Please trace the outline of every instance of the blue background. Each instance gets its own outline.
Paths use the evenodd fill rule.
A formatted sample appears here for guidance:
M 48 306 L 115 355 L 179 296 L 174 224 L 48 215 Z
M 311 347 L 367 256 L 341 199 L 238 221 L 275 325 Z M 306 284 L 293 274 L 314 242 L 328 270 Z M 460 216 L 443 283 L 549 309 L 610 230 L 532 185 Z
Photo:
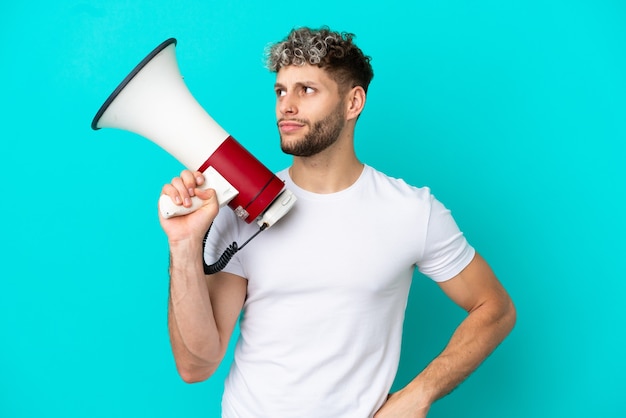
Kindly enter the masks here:
M 262 67 L 262 52 L 267 43 L 280 39 L 294 26 L 325 24 L 357 34 L 357 42 L 373 59 L 375 74 L 366 109 L 357 126 L 357 150 L 362 161 L 416 185 L 428 185 L 451 210 L 472 244 L 488 259 L 516 302 L 519 320 L 512 334 L 470 379 L 433 407 L 429 417 L 626 417 L 623 398 L 624 354 L 624 233 L 626 70 L 626 5 L 618 0 L 435 1 L 395 2 L 358 1 L 298 3 L 238 1 L 99 1 L 60 0 L 53 2 L 11 2 L 0 7 L 1 152 L 0 159 L 2 239 L 0 309 L 0 416 L 7 417 L 217 417 L 227 363 L 209 382 L 188 386 L 177 377 L 168 343 L 166 316 L 168 248 L 155 212 L 161 186 L 180 171 L 181 165 L 151 142 L 119 130 L 91 131 L 90 122 L 102 102 L 139 60 L 167 37 L 178 38 L 177 58 L 191 92 L 216 120 L 273 171 L 287 166 L 290 160 L 280 153 L 274 121 L 273 76 Z M 409 303 L 403 355 L 395 388 L 406 383 L 440 351 L 463 314 L 427 279 L 416 274 Z

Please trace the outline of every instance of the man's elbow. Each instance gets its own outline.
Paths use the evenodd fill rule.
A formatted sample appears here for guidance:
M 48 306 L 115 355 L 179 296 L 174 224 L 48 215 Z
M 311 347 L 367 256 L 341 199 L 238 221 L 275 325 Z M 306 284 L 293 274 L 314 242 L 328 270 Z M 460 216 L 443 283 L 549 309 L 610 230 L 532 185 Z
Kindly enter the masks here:
M 208 380 L 214 373 L 216 369 L 215 367 L 188 367 L 177 365 L 177 370 L 179 375 L 184 382 L 189 384 L 198 383 Z
M 505 336 L 511 332 L 515 325 L 517 318 L 517 313 L 516 308 L 511 298 L 507 296 L 506 300 L 503 302 L 502 313 L 501 317 L 499 321 L 501 324 L 505 332 Z

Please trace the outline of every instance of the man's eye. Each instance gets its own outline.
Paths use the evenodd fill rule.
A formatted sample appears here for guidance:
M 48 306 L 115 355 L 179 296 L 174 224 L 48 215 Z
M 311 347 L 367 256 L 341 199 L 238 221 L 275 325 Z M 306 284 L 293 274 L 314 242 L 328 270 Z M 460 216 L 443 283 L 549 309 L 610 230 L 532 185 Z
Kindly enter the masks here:
M 275 92 L 277 97 L 281 97 L 285 96 L 286 92 L 285 91 L 281 89 L 277 89 Z
M 310 94 L 314 92 L 315 90 L 313 88 L 305 86 L 304 88 L 304 92 L 307 94 Z

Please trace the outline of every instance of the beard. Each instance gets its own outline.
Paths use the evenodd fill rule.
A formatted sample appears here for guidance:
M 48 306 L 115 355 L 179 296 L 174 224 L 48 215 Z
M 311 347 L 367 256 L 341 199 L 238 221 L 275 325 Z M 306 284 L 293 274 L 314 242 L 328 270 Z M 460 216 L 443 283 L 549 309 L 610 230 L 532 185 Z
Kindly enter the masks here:
M 344 114 L 341 103 L 327 116 L 321 120 L 314 123 L 312 126 L 308 120 L 298 119 L 293 119 L 310 127 L 310 131 L 301 140 L 292 142 L 288 142 L 281 136 L 281 148 L 284 153 L 298 157 L 309 157 L 317 154 L 323 151 L 332 145 L 338 140 L 339 136 L 345 125 Z

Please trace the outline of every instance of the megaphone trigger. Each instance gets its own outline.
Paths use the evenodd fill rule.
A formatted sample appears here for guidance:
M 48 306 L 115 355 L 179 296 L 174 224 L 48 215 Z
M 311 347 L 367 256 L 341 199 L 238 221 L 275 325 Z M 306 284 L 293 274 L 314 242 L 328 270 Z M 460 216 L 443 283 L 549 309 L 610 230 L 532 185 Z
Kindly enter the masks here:
M 222 176 L 213 167 L 209 167 L 204 171 L 205 180 L 204 184 L 198 188 L 205 189 L 211 188 L 215 190 L 219 206 L 222 207 L 229 203 L 233 198 L 237 196 L 239 192 Z M 199 209 L 204 202 L 196 196 L 192 197 L 191 201 L 192 205 L 189 207 L 175 204 L 167 195 L 162 195 L 159 199 L 159 209 L 163 218 L 168 219 L 172 217 L 185 215 L 193 212 Z

